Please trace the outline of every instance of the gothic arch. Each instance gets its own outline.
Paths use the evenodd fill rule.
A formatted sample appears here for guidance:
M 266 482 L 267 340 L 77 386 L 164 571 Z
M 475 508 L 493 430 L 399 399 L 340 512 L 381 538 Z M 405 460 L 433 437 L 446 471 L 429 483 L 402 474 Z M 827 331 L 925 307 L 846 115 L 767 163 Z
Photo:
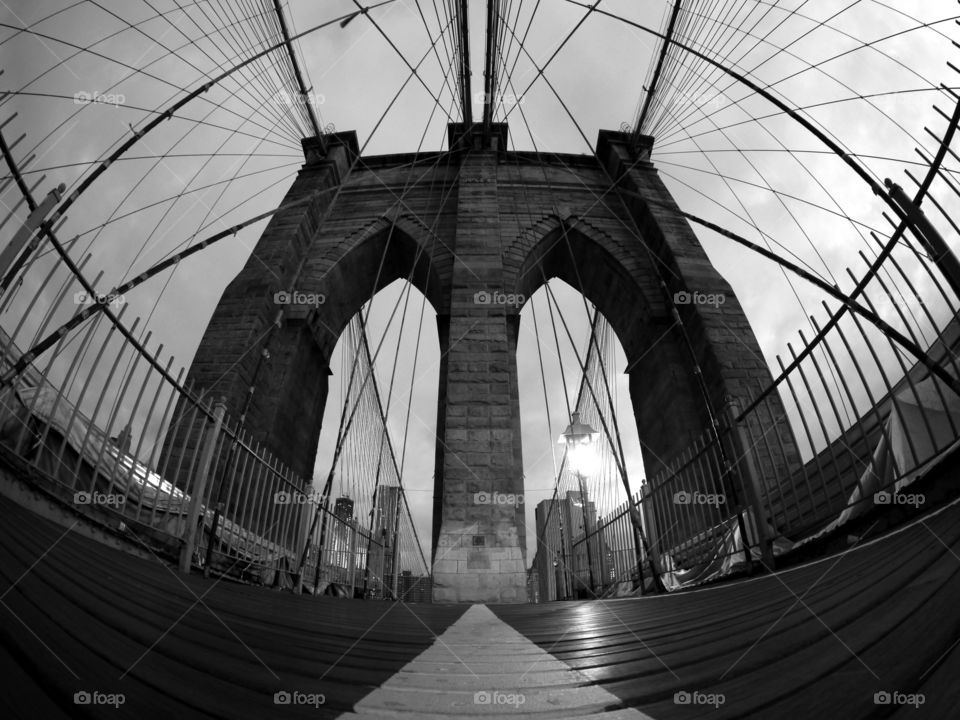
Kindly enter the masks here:
M 309 260 L 304 275 L 305 292 L 323 294 L 325 302 L 311 310 L 305 318 L 320 349 L 328 357 L 348 322 L 374 294 L 398 279 L 409 280 L 428 300 L 436 312 L 444 307 L 445 289 L 441 279 L 452 261 L 443 243 L 411 216 L 380 216 L 344 238 L 319 237 L 316 242 L 318 250 Z
M 641 334 L 634 328 L 647 322 L 656 311 L 663 312 L 663 302 L 658 290 L 635 271 L 644 261 L 622 243 L 573 215 L 564 219 L 552 214 L 524 231 L 505 252 L 504 273 L 506 287 L 529 298 L 548 279 L 556 277 L 579 291 L 599 308 L 624 344 L 625 351 L 630 359 L 643 352 L 644 348 L 627 345 L 629 341 L 637 341 Z
M 727 397 L 747 398 L 751 385 L 769 382 L 770 374 L 748 322 L 731 288 L 715 269 L 654 169 L 624 133 L 600 132 L 596 157 L 526 158 L 540 169 L 488 142 L 482 127 L 451 125 L 451 153 L 410 182 L 411 155 L 373 157 L 343 184 L 358 146 L 352 133 L 333 135 L 325 152 L 306 141 L 307 161 L 243 270 L 224 292 L 189 373 L 194 386 L 227 397 L 229 415 L 236 417 L 252 386 L 254 402 L 247 417 L 247 429 L 302 477 L 311 476 L 327 393 L 328 359 L 344 326 L 370 296 L 392 281 L 408 277 L 436 309 L 440 348 L 433 538 L 434 598 L 446 601 L 522 601 L 525 596 L 526 531 L 522 508 L 480 502 L 492 493 L 523 493 L 516 348 L 520 307 L 480 300 L 490 289 L 529 296 L 549 277 L 559 277 L 590 299 L 608 319 L 627 355 L 631 400 L 649 474 L 675 457 L 708 425 L 707 408 L 722 409 Z M 293 286 L 302 293 L 324 295 L 324 304 L 285 312 L 282 326 L 270 332 L 278 314 L 273 294 Z M 726 298 L 722 307 L 693 303 L 676 305 L 670 295 L 682 292 Z M 272 357 L 266 373 L 256 374 L 260 345 L 269 333 Z M 760 468 L 786 464 L 792 445 L 777 457 L 758 454 Z M 598 203 L 596 198 L 611 194 L 618 202 Z M 496 137 L 505 137 L 506 127 L 497 125 Z M 317 192 L 339 186 L 338 194 Z M 470 143 L 453 142 L 459 133 Z
M 508 288 L 529 298 L 547 279 L 558 278 L 580 292 L 599 309 L 611 325 L 626 353 L 632 403 L 639 436 L 644 448 L 648 474 L 654 473 L 688 446 L 710 421 L 693 369 L 693 363 L 663 297 L 657 275 L 648 258 L 639 255 L 637 238 L 616 239 L 578 218 L 552 215 L 523 232 L 505 253 L 505 280 Z
M 204 335 L 190 373 L 197 386 L 213 397 L 225 397 L 228 415 L 235 419 L 243 413 L 249 388 L 253 387 L 245 423 L 257 441 L 281 458 L 302 478 L 311 478 L 328 393 L 329 359 L 346 325 L 374 294 L 397 279 L 408 279 L 438 311 L 444 301 L 443 267 L 451 262 L 442 242 L 412 216 L 389 213 L 374 217 L 345 232 L 318 227 L 305 238 L 315 212 L 309 209 L 275 215 L 241 273 L 227 286 Z M 166 440 L 167 452 L 186 441 L 185 437 L 172 436 Z M 287 294 L 281 325 L 276 325 L 282 294 Z M 269 350 L 269 358 L 261 363 L 261 349 Z

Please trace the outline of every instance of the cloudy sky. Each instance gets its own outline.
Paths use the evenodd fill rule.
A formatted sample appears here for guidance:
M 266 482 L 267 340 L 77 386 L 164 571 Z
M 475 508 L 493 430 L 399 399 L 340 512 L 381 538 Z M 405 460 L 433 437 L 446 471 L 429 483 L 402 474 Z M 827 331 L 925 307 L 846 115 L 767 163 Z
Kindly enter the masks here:
M 97 4 L 62 0 L 5 0 L 0 6 L 1 124 L 8 143 L 24 135 L 13 151 L 37 197 L 62 181 L 70 192 L 108 153 L 170 104 L 263 44 L 262 2 L 107 0 Z M 922 178 L 923 162 L 915 147 L 930 156 L 946 124 L 933 105 L 950 114 L 954 101 L 939 85 L 960 86 L 946 60 L 956 61 L 956 4 L 946 0 L 850 3 L 846 0 L 791 0 L 775 3 L 750 1 L 711 3 L 710 16 L 686 16 L 680 26 L 683 40 L 768 88 L 835 138 L 877 181 L 889 176 L 914 191 L 905 169 Z M 868 232 L 888 233 L 882 204 L 862 181 L 819 141 L 768 102 L 692 56 L 676 52 L 645 130 L 656 136 L 655 162 L 681 207 L 774 249 L 846 291 L 852 286 L 846 267 L 859 274 L 878 249 Z M 309 130 L 302 115 L 276 104 L 284 71 L 265 59 L 220 83 L 139 141 L 71 209 L 59 237 L 76 239 L 70 251 L 105 291 L 204 237 L 278 205 L 303 159 L 298 139 Z M 513 3 L 504 45 L 511 76 L 501 89 L 524 100 L 508 109 L 512 148 L 545 152 L 591 153 L 599 129 L 634 125 L 658 45 L 653 36 L 616 18 L 591 13 L 557 54 L 557 48 L 588 11 L 565 0 Z M 390 41 L 365 17 L 313 31 L 297 42 L 321 125 L 356 131 L 366 154 L 445 149 L 446 123 L 459 114 L 447 83 L 449 32 L 431 49 L 446 21 L 440 4 L 397 0 L 370 13 Z M 402 344 L 390 416 L 391 432 L 401 446 L 408 398 L 412 398 L 404 478 L 422 537 L 429 537 L 438 352 L 433 310 L 425 306 L 420 354 L 414 368 L 412 347 L 423 299 L 413 290 L 401 338 L 398 317 L 389 328 L 386 319 L 405 289 L 397 283 L 374 298 L 369 329 L 374 343 Z M 263 227 L 263 220 L 148 282 L 126 298 L 126 318 L 142 317 L 137 332 L 187 367 L 221 292 L 246 260 Z M 737 292 L 772 368 L 802 328 L 810 336 L 810 313 L 823 320 L 822 294 L 710 231 L 696 230 L 708 254 Z M 565 424 L 561 358 L 571 399 L 577 390 L 576 359 L 564 336 L 559 357 L 540 327 L 547 368 L 542 379 L 528 304 L 518 352 L 528 517 L 537 501 L 552 492 L 557 433 Z M 17 342 L 28 347 L 46 320 L 50 326 L 71 316 L 77 306 L 57 299 L 60 277 L 48 252 L 34 262 L 0 320 L 8 333 L 19 326 Z M 302 32 L 356 9 L 352 0 L 291 0 L 283 5 L 294 32 Z M 655 30 L 663 27 L 668 3 L 607 0 L 597 8 Z M 335 365 L 315 477 L 326 477 L 335 433 L 341 366 Z M 485 2 L 469 2 L 474 90 L 482 86 Z M 583 305 L 575 293 L 559 284 L 554 290 L 583 350 L 588 335 Z M 626 409 L 622 427 L 633 488 L 643 475 L 636 429 Z M 618 405 L 628 409 L 622 352 L 613 357 Z M 931 283 L 903 249 L 904 267 L 921 290 Z M 0 200 L 22 218 L 17 188 L 8 184 Z M 940 184 L 933 188 L 948 212 L 957 209 L 957 196 Z M 386 387 L 395 353 L 385 350 L 377 373 Z M 927 342 L 933 337 L 929 323 L 920 319 L 915 330 Z M 71 359 L 68 351 L 54 364 L 54 375 L 65 372 Z M 543 290 L 534 299 L 540 319 L 547 313 Z M 879 308 L 888 320 L 899 322 L 895 306 Z M 958 237 L 941 221 L 942 231 L 954 248 Z M 536 72 L 552 56 L 545 74 L 553 89 Z M 5 243 L 17 223 L 0 228 Z M 543 382 L 548 387 L 549 419 L 543 399 Z M 401 55 L 419 68 L 416 80 Z M 929 309 L 942 322 L 945 307 Z

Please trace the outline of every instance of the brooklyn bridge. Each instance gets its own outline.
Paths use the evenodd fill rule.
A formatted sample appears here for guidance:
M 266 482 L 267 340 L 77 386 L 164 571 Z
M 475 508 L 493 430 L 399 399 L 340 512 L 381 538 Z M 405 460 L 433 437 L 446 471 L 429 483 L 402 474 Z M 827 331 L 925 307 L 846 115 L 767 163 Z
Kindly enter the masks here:
M 0 6 L 0 596 L 4 718 L 262 718 L 952 718 L 960 705 L 960 494 L 955 483 L 960 454 L 960 168 L 957 6 L 944 1 L 732 0 L 615 1 L 303 0 L 5 0 Z

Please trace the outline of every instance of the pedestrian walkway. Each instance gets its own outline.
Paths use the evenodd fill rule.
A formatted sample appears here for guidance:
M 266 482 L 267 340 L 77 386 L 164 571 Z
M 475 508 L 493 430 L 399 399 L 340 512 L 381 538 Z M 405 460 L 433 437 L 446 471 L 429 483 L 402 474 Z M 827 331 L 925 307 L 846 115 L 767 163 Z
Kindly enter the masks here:
M 353 713 L 342 717 L 363 720 L 395 718 L 403 714 L 429 720 L 469 715 L 560 718 L 595 718 L 600 716 L 614 720 L 650 720 L 648 716 L 634 709 L 626 709 L 611 713 L 607 711 L 623 706 L 619 698 L 592 683 L 590 678 L 557 659 L 518 632 L 483 605 L 473 605 L 426 650 L 359 703 Z
M 447 717 L 666 719 L 696 718 L 947 718 L 960 706 L 960 603 L 960 505 L 954 504 L 892 534 L 833 557 L 773 575 L 669 596 L 539 605 L 426 605 L 317 598 L 183 575 L 156 559 L 144 560 L 81 536 L 74 527 L 53 524 L 0 496 L 0 668 L 7 690 L 0 694 L 0 716 L 7 718 L 322 718 L 431 720 Z

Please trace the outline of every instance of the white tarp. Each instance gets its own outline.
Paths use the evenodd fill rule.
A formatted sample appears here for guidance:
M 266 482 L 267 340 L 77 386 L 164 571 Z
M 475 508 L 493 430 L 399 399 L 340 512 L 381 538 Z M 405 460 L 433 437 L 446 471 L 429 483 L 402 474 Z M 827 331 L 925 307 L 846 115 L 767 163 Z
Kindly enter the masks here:
M 847 500 L 847 506 L 836 519 L 814 535 L 797 544 L 805 543 L 830 532 L 852 519 L 864 514 L 874 506 L 876 493 L 883 491 L 896 494 L 914 482 L 938 461 L 939 457 L 957 445 L 957 432 L 960 428 L 960 398 L 934 377 L 929 377 L 915 385 L 915 391 L 908 386 L 895 396 L 880 439 L 867 466 L 858 481 L 858 486 Z
M 686 569 L 678 570 L 672 557 L 665 553 L 661 555 L 661 571 L 664 584 L 668 590 L 699 584 L 727 574 L 745 561 L 740 528 L 737 516 L 733 516 L 717 526 L 723 533 L 713 550 L 710 559 Z M 773 539 L 772 548 L 774 557 L 792 548 L 794 544 L 783 536 Z M 751 510 L 744 510 L 744 520 L 749 534 L 754 534 L 754 518 Z M 758 562 L 763 559 L 757 547 L 750 547 L 751 560 Z M 774 532 L 768 524 L 768 534 Z M 756 541 L 749 540 L 752 545 Z
M 773 551 L 776 555 L 825 535 L 852 519 L 865 513 L 875 505 L 875 494 L 883 490 L 895 495 L 915 481 L 938 461 L 940 456 L 957 445 L 960 428 L 960 399 L 935 378 L 929 376 L 912 388 L 908 385 L 895 395 L 879 441 L 858 481 L 858 486 L 847 500 L 847 506 L 838 517 L 814 535 L 795 543 L 781 536 L 773 540 Z M 720 525 L 722 534 L 708 559 L 687 569 L 678 569 L 670 554 L 662 554 L 660 561 L 663 581 L 668 590 L 699 584 L 728 573 L 744 560 L 739 524 L 734 516 Z M 745 517 L 748 529 L 752 529 L 753 514 L 747 510 Z M 754 547 L 751 552 L 753 560 L 760 560 L 760 555 Z

